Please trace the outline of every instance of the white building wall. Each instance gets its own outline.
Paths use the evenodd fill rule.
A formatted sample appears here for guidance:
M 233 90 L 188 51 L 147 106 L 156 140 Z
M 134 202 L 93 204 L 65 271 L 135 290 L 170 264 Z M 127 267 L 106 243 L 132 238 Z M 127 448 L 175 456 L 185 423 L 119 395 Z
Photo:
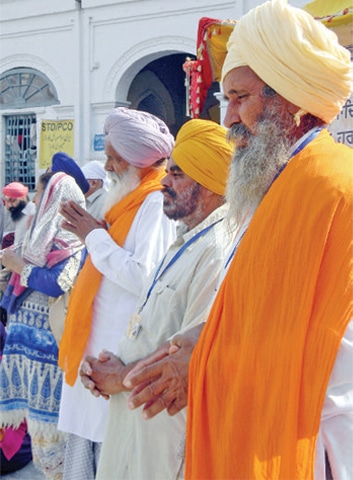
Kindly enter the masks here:
M 125 105 L 129 88 L 136 74 L 148 63 L 162 56 L 177 53 L 195 54 L 198 23 L 201 16 L 222 19 L 237 19 L 262 0 L 235 0 L 228 1 L 204 0 L 84 0 L 80 2 L 73 0 L 0 0 L 0 75 L 16 66 L 34 68 L 44 73 L 55 86 L 60 104 L 46 107 L 0 110 L 0 185 L 4 184 L 4 115 L 29 112 L 37 114 L 37 138 L 39 138 L 41 120 L 75 119 L 75 160 L 82 164 L 92 159 L 104 159 L 104 152 L 94 152 L 93 145 L 94 135 L 101 133 L 105 117 L 116 102 Z M 302 0 L 291 0 L 292 5 L 301 6 L 308 2 Z M 37 169 L 37 174 L 43 173 Z

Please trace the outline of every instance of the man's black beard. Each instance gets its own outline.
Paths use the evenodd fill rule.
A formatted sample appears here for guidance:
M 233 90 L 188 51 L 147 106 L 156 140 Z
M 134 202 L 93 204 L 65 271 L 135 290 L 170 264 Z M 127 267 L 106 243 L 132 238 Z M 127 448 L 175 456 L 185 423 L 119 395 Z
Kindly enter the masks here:
M 181 220 L 186 217 L 188 217 L 198 211 L 200 194 L 201 192 L 201 184 L 196 183 L 178 194 L 171 188 L 164 186 L 161 193 L 167 193 L 171 197 L 171 201 L 165 198 L 164 197 L 163 208 L 165 214 L 169 219 L 176 220 Z
M 15 222 L 21 219 L 24 214 L 22 212 L 26 205 L 26 202 L 22 200 L 20 200 L 19 204 L 15 207 L 10 207 L 9 210 L 11 217 L 11 219 Z

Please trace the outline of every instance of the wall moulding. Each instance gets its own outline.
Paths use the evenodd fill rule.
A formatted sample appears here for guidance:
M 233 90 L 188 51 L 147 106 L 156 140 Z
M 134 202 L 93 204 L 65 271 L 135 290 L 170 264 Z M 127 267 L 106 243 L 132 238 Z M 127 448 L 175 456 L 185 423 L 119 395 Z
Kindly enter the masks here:
M 130 84 L 139 71 L 150 62 L 159 58 L 172 54 L 185 52 L 189 54 L 195 50 L 195 40 L 183 37 L 158 37 L 140 43 L 135 45 L 121 56 L 112 67 L 107 76 L 103 92 L 103 98 L 108 100 L 115 97 L 117 90 L 121 99 L 126 98 Z
M 8 70 L 15 68 L 24 67 L 36 69 L 46 75 L 54 85 L 56 89 L 58 96 L 60 101 L 60 91 L 62 91 L 63 87 L 59 73 L 50 65 L 44 60 L 38 56 L 27 54 L 18 54 L 9 56 L 4 58 L 0 60 L 0 75 L 4 73 Z

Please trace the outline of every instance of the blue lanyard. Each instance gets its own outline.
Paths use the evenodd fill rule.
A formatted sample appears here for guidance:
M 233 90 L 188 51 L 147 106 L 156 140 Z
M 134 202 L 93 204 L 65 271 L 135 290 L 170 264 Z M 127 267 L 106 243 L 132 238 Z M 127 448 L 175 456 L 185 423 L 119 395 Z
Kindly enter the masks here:
M 311 132 L 298 146 L 291 155 L 290 158 L 294 157 L 296 155 L 308 145 L 311 141 L 315 139 L 322 129 L 324 127 L 315 127 Z
M 206 227 L 200 231 L 191 238 L 178 250 L 165 267 L 161 273 L 160 272 L 164 262 L 166 255 L 163 259 L 159 265 L 154 276 L 152 283 L 147 293 L 146 298 L 139 310 L 141 312 L 145 306 L 157 282 L 162 276 L 181 256 L 188 247 L 202 236 L 204 236 L 212 227 L 224 219 L 220 219 L 215 222 L 207 227 Z
M 322 127 L 317 127 L 313 129 L 312 129 L 311 133 L 300 143 L 290 156 L 286 163 L 283 164 L 279 169 L 272 180 L 270 186 L 269 185 L 267 192 L 273 183 L 284 169 L 287 165 L 290 159 L 296 155 L 302 150 L 319 134 L 322 129 Z
M 287 165 L 290 159 L 296 155 L 302 150 L 319 134 L 323 127 L 315 127 L 311 132 L 297 147 L 291 155 L 285 164 L 282 165 L 274 176 L 267 190 L 268 191 L 274 182 Z M 234 247 L 224 267 L 226 269 L 234 256 L 241 241 L 243 237 L 247 230 L 245 230 Z

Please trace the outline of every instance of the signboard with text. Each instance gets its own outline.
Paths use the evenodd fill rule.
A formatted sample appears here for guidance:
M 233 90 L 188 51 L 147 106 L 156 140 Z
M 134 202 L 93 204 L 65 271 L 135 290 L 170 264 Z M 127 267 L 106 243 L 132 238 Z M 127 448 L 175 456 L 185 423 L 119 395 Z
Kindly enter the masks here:
M 74 120 L 44 120 L 41 122 L 40 135 L 39 169 L 47 169 L 51 164 L 52 157 L 55 153 L 60 151 L 66 153 L 73 158 L 74 154 Z
M 353 95 L 347 100 L 340 113 L 332 123 L 329 127 L 329 131 L 337 142 L 345 144 L 352 148 L 353 146 Z
M 105 147 L 104 138 L 105 138 L 104 134 L 95 134 L 94 139 L 94 151 L 104 151 Z

